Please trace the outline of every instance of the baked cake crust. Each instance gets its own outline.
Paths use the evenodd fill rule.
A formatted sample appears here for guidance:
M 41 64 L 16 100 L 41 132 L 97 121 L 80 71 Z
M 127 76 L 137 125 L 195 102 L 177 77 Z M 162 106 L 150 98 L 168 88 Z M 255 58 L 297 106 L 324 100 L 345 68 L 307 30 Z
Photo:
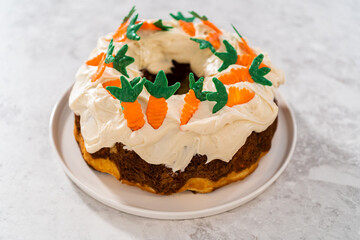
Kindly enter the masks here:
M 258 133 L 254 132 L 247 138 L 246 142 L 237 152 L 229 162 L 225 162 L 220 160 L 216 160 L 206 163 L 207 157 L 203 155 L 195 155 L 184 171 L 178 171 L 174 172 L 169 168 L 162 164 L 158 165 L 150 164 L 143 160 L 133 151 L 125 150 L 123 143 L 117 143 L 111 148 L 103 148 L 92 154 L 87 152 L 81 132 L 80 123 L 80 117 L 75 115 L 75 121 L 74 132 L 75 138 L 79 145 L 83 157 L 89 166 L 98 171 L 111 174 L 123 183 L 139 187 L 143 190 L 154 193 L 165 195 L 189 190 L 202 193 L 206 193 L 233 182 L 243 179 L 254 171 L 257 167 L 260 160 L 271 148 L 271 141 L 277 127 L 277 118 L 265 131 Z

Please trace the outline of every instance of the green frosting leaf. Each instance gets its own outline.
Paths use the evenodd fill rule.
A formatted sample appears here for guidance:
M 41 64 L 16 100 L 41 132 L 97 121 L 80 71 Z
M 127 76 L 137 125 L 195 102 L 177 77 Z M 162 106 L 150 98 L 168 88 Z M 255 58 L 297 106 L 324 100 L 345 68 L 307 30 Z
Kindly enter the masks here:
M 224 85 L 221 81 L 214 77 L 213 80 L 214 83 L 217 91 L 215 92 L 207 92 L 206 97 L 207 100 L 210 101 L 216 101 L 216 103 L 213 108 L 212 113 L 216 113 L 217 112 L 225 106 L 228 100 L 228 95 L 226 89 Z
M 138 36 L 136 32 L 140 29 L 143 23 L 142 22 L 137 24 L 135 24 L 137 20 L 138 16 L 138 14 L 136 14 L 131 20 L 127 29 L 126 35 L 128 39 L 135 40 L 137 41 L 140 40 L 140 36 Z
M 212 44 L 208 41 L 203 39 L 191 38 L 189 39 L 193 41 L 194 41 L 200 44 L 200 46 L 199 44 L 200 49 L 204 49 L 209 48 L 214 54 L 216 51 Z
M 190 11 L 189 13 L 194 16 L 194 17 L 199 19 L 203 21 L 207 21 L 208 19 L 205 15 L 201 16 L 197 13 L 194 11 Z
M 223 61 L 223 63 L 218 70 L 218 72 L 220 72 L 226 69 L 231 65 L 236 63 L 237 61 L 237 53 L 235 48 L 226 40 L 223 41 L 226 49 L 226 52 L 218 52 L 214 53 L 215 55 Z
M 143 88 L 146 79 L 144 77 L 140 82 L 140 77 L 135 78 L 130 82 L 123 76 L 120 77 L 121 84 L 121 88 L 113 86 L 109 86 L 105 88 L 114 96 L 119 100 L 122 102 L 135 102 L 137 99 Z
M 187 18 L 183 16 L 184 15 L 180 12 L 178 12 L 177 15 L 175 15 L 171 13 L 170 14 L 171 17 L 178 21 L 181 20 L 187 22 L 193 22 L 195 18 L 196 17 L 191 17 Z
M 191 72 L 189 75 L 189 88 L 193 90 L 195 93 L 196 98 L 200 100 L 201 101 L 205 101 L 206 99 L 206 93 L 202 92 L 203 86 L 204 77 L 199 78 L 198 81 L 195 81 L 195 78 L 193 73 Z
M 272 86 L 272 82 L 265 78 L 264 76 L 270 72 L 271 70 L 271 69 L 267 67 L 263 67 L 259 69 L 259 67 L 264 57 L 264 55 L 262 54 L 260 54 L 256 57 L 255 57 L 250 66 L 249 71 L 250 74 L 254 82 L 264 85 Z
M 113 39 L 111 39 L 111 40 L 108 47 L 106 56 L 105 61 L 106 64 L 108 64 L 114 61 L 114 57 L 112 55 L 115 45 L 114 47 L 113 43 Z
M 130 18 L 136 10 L 134 5 L 130 11 L 127 16 L 125 16 L 122 22 L 122 24 L 129 20 Z
M 141 78 L 139 77 L 138 77 L 134 78 L 134 79 L 130 81 L 130 85 L 133 87 L 140 82 Z
M 135 61 L 134 58 L 125 55 L 128 49 L 128 45 L 126 43 L 117 53 L 114 59 L 113 64 L 114 68 L 127 77 L 129 77 L 128 73 L 127 72 L 126 67 Z
M 241 38 L 244 38 L 242 36 L 234 26 L 234 25 L 231 24 L 232 27 L 235 31 L 237 35 Z
M 153 96 L 157 98 L 163 98 L 167 99 L 173 95 L 179 88 L 180 87 L 180 83 L 178 82 L 171 86 L 168 86 L 168 81 L 165 74 L 163 70 L 160 70 L 156 76 L 154 83 L 148 80 L 146 80 L 145 85 L 146 88 L 149 93 Z
M 167 26 L 163 25 L 162 20 L 160 19 L 152 24 L 154 24 L 154 25 L 164 31 L 169 31 L 167 30 L 174 28 L 171 26 Z

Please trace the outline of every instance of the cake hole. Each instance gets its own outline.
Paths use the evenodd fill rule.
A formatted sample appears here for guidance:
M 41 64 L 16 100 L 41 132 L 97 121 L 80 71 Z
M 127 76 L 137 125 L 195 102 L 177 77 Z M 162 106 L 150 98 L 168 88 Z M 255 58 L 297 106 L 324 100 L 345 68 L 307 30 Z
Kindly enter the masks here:
M 173 67 L 171 69 L 171 73 L 167 73 L 166 75 L 168 80 L 169 85 L 172 85 L 176 83 L 176 82 L 180 82 L 181 84 L 180 88 L 176 91 L 175 95 L 177 95 L 186 94 L 189 90 L 189 73 L 192 72 L 190 66 L 190 64 L 184 63 L 186 64 L 180 63 L 179 63 L 173 60 L 172 63 L 173 63 Z M 142 69 L 141 72 L 142 72 L 142 76 L 149 80 L 149 81 L 154 82 L 155 80 L 156 74 L 154 74 L 150 73 L 147 69 Z M 195 76 L 196 81 L 199 77 L 194 74 Z

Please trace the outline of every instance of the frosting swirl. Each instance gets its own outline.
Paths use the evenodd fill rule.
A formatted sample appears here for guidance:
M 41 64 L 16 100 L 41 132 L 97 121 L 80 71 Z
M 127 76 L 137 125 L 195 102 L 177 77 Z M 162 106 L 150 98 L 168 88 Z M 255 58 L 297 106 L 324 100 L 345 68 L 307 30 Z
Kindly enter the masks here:
M 271 68 L 271 72 L 265 77 L 273 83 L 272 87 L 248 82 L 240 82 L 230 85 L 224 85 L 227 89 L 231 86 L 249 89 L 255 93 L 254 98 L 247 103 L 230 107 L 226 106 L 216 113 L 212 113 L 212 109 L 215 103 L 208 101 L 201 102 L 198 109 L 186 125 L 180 125 L 180 118 L 181 110 L 184 104 L 184 95 L 174 95 L 167 100 L 168 106 L 168 111 L 163 123 L 160 128 L 154 129 L 146 122 L 142 128 L 133 132 L 128 126 L 124 118 L 119 100 L 113 98 L 104 88 L 101 84 L 111 80 L 118 79 L 122 74 L 112 68 L 106 68 L 104 73 L 96 82 L 90 82 L 98 67 L 82 65 L 76 75 L 76 80 L 69 99 L 69 105 L 76 115 L 80 115 L 81 130 L 87 151 L 93 153 L 104 147 L 112 147 L 117 142 L 123 143 L 128 150 L 135 151 L 142 159 L 151 164 L 163 164 L 175 171 L 185 169 L 195 154 L 207 155 L 208 162 L 217 159 L 228 162 L 244 143 L 251 132 L 262 132 L 273 123 L 278 113 L 278 107 L 274 102 L 275 88 L 284 82 L 284 76 L 282 72 L 273 67 L 267 55 L 265 54 L 264 63 Z M 139 69 L 145 69 L 154 74 L 163 69 L 168 74 L 172 66 L 172 60 L 182 63 L 189 63 L 192 70 L 197 76 L 205 76 L 203 91 L 216 91 L 212 78 L 228 73 L 231 69 L 243 67 L 235 64 L 221 72 L 217 71 L 223 62 L 208 49 L 200 50 L 197 43 L 189 39 L 189 35 L 183 32 L 176 21 L 164 22 L 174 28 L 169 31 L 160 31 L 140 30 L 137 34 L 141 37 L 140 41 L 127 40 L 123 42 L 114 43 L 116 52 L 126 43 L 129 47 L 127 54 L 136 60 L 126 69 L 131 79 L 141 75 Z M 97 46 L 90 55 L 90 59 L 107 50 L 112 33 L 99 39 Z M 220 39 L 228 41 L 236 50 L 238 54 L 242 54 L 242 50 L 237 46 L 237 36 L 223 31 Z M 212 29 L 202 23 L 195 24 L 196 38 L 204 39 Z M 149 94 L 145 87 L 137 99 L 145 113 Z M 226 51 L 222 43 L 218 51 Z M 259 50 L 254 51 L 259 54 Z

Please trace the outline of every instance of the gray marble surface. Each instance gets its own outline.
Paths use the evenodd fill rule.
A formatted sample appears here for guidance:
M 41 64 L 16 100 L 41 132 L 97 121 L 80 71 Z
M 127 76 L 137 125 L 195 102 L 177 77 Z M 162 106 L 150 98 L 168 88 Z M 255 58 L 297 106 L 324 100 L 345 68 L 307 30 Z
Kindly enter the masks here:
M 94 46 L 98 37 L 115 29 L 127 11 L 135 3 L 128 1 L 0 1 L 0 84 L 0 134 L 3 138 L 0 148 L 0 239 L 226 239 L 360 239 L 360 27 L 360 2 L 355 0 L 337 1 L 172 1 L 135 1 L 142 18 L 167 18 L 169 12 L 195 10 L 210 16 L 212 21 L 221 27 L 229 30 L 232 22 L 250 41 L 252 45 L 259 46 L 268 51 L 274 63 L 285 71 L 287 82 L 279 90 L 291 105 L 295 113 L 298 127 L 297 145 L 292 161 L 281 176 L 268 190 L 251 202 L 225 213 L 201 219 L 176 221 L 153 220 L 126 214 L 103 205 L 79 190 L 65 175 L 50 144 L 48 127 L 51 108 L 74 80 L 74 74 Z

